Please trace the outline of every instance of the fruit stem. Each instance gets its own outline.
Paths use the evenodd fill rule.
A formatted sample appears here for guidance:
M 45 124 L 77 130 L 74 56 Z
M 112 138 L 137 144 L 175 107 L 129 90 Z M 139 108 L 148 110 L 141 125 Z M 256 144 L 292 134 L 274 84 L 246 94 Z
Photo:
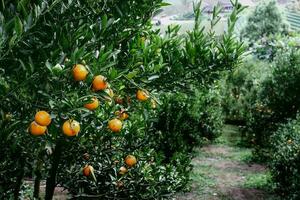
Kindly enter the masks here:
M 55 151 L 54 149 L 52 160 L 52 166 L 49 172 L 49 175 L 46 181 L 46 189 L 45 200 L 52 200 L 54 193 L 54 192 L 56 185 L 56 177 L 60 160 L 62 153 L 63 143 L 63 139 L 57 139 L 56 144 Z

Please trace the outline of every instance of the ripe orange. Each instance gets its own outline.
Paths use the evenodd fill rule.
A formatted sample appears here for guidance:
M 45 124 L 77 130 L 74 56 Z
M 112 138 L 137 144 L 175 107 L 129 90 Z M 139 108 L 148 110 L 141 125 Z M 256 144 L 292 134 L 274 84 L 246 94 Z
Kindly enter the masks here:
M 106 89 L 108 85 L 106 81 L 106 78 L 105 77 L 101 75 L 96 75 L 98 76 L 95 76 L 92 83 L 92 87 L 95 91 L 104 90 Z
M 108 123 L 109 128 L 112 132 L 116 132 L 116 133 L 121 131 L 122 127 L 122 122 L 118 119 L 115 118 L 115 119 L 110 120 Z
M 137 163 L 137 161 L 136 157 L 132 155 L 128 155 L 127 157 L 126 155 L 125 162 L 127 165 L 127 166 L 132 167 Z
M 81 64 L 77 64 L 75 65 L 74 66 L 72 70 L 73 76 L 73 77 L 75 81 L 82 81 L 86 79 L 88 72 L 85 66 Z
M 42 126 L 48 126 L 51 122 L 51 118 L 50 114 L 45 111 L 40 111 L 36 113 L 35 118 L 35 122 Z
M 83 169 L 83 175 L 87 177 L 91 175 L 94 170 L 94 168 L 90 165 L 86 165 Z
M 42 126 L 37 123 L 34 121 L 30 124 L 29 130 L 31 134 L 37 136 L 44 135 L 47 129 L 47 127 L 46 126 Z
M 78 134 L 80 130 L 80 126 L 79 122 L 78 122 L 74 120 L 68 120 L 64 122 L 62 129 L 64 134 L 68 136 L 76 136 Z
M 143 90 L 138 90 L 136 94 L 137 99 L 140 101 L 144 101 L 148 100 L 149 96 L 148 92 Z
M 123 175 L 127 173 L 128 171 L 126 167 L 122 166 L 121 168 L 120 166 L 119 173 L 119 174 Z
M 85 104 L 84 107 L 88 109 L 89 110 L 94 110 L 98 108 L 99 104 L 99 100 L 95 97 L 91 100 L 93 101 L 90 103 Z

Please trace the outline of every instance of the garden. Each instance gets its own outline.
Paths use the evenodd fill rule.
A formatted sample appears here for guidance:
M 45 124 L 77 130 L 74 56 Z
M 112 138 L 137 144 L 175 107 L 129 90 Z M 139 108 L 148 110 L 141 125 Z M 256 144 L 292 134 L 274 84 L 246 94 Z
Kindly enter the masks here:
M 275 1 L 263 1 L 250 8 L 235 0 L 230 0 L 231 9 L 224 18 L 224 10 L 219 3 L 208 13 L 204 12 L 202 0 L 193 2 L 193 28 L 183 32 L 180 25 L 169 25 L 163 31 L 153 26 L 153 17 L 161 15 L 170 4 L 160 0 L 147 1 L 143 0 L 0 0 L 0 199 L 63 199 L 174 199 L 178 200 L 225 199 L 243 200 L 250 199 L 279 199 L 296 200 L 300 198 L 300 98 L 300 35 L 297 31 L 297 23 L 291 21 L 291 14 L 281 10 Z M 220 33 L 220 24 L 227 27 Z

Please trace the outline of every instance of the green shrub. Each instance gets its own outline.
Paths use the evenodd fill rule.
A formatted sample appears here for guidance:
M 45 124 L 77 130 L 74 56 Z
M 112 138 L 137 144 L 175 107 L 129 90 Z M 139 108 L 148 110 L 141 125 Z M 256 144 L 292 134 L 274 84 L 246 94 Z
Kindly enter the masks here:
M 182 149 L 186 152 L 192 152 L 194 146 L 200 146 L 206 139 L 212 140 L 218 137 L 221 133 L 221 129 L 223 124 L 222 111 L 220 107 L 220 99 L 217 92 L 203 89 L 201 90 L 197 90 L 189 94 L 179 93 L 174 93 L 166 94 L 163 99 L 163 106 L 159 109 L 157 121 L 154 124 L 154 134 L 158 136 L 153 138 L 161 139 L 157 141 L 163 142 L 158 146 L 157 151 L 163 150 L 167 161 L 179 150 L 177 149 Z
M 245 124 L 248 119 L 249 115 L 249 111 L 254 107 L 255 102 L 258 97 L 258 93 L 260 89 L 262 81 L 271 73 L 271 68 L 269 63 L 262 61 L 252 57 L 249 57 L 244 60 L 243 64 L 239 66 L 221 80 L 220 85 L 221 85 L 222 105 L 227 122 L 236 123 L 240 125 Z
M 255 155 L 262 156 L 264 155 L 268 157 L 269 153 L 267 149 L 269 146 L 269 138 L 272 133 L 277 130 L 279 124 L 284 122 L 289 118 L 294 118 L 299 110 L 299 94 L 300 90 L 299 83 L 300 77 L 299 50 L 297 37 L 292 37 L 277 41 L 282 45 L 276 49 L 276 55 L 271 63 L 254 59 L 247 59 L 244 64 L 237 68 L 227 77 L 221 82 L 223 86 L 222 93 L 224 97 L 223 106 L 227 120 L 231 122 L 237 122 L 242 126 L 243 133 L 246 143 L 256 146 Z
M 257 58 L 262 60 L 273 61 L 276 56 L 278 52 L 286 51 L 290 48 L 292 48 L 299 47 L 300 43 L 299 36 L 300 35 L 296 33 L 292 33 L 288 36 L 286 36 L 279 34 L 273 35 L 266 37 L 261 38 L 256 41 L 250 49 L 252 52 Z
M 275 183 L 277 187 L 277 191 L 284 199 L 295 200 L 300 198 L 300 150 L 300 118 L 299 116 L 295 119 L 290 121 L 286 124 L 281 125 L 277 131 L 272 135 L 271 140 L 271 158 L 270 167 L 272 176 Z
M 221 105 L 222 100 L 221 97 L 219 87 L 218 85 L 213 85 L 208 89 L 199 89 L 195 91 L 195 99 L 193 103 L 192 104 L 191 110 L 192 110 L 194 114 L 192 115 L 197 116 L 201 117 L 200 118 L 201 125 L 200 134 L 204 137 L 212 141 L 219 137 L 222 133 L 222 129 L 224 124 L 224 118 L 223 111 Z
M 272 71 L 272 75 L 268 78 L 262 83 L 262 88 L 260 94 L 261 99 L 268 108 L 272 111 L 273 115 L 274 122 L 280 122 L 287 118 L 294 118 L 296 114 L 300 107 L 300 101 L 299 97 L 300 93 L 300 50 L 293 48 L 286 50 L 280 51 L 276 57 Z
M 285 121 L 289 118 L 294 118 L 299 110 L 300 100 L 299 96 L 300 92 L 300 51 L 294 48 L 291 48 L 284 52 L 283 51 L 279 51 L 272 66 L 272 71 L 270 76 L 269 76 L 262 82 L 256 105 L 256 109 L 252 111 L 252 120 L 249 124 L 256 135 L 255 138 L 257 144 L 263 147 L 268 145 L 268 138 L 277 128 L 277 124 Z

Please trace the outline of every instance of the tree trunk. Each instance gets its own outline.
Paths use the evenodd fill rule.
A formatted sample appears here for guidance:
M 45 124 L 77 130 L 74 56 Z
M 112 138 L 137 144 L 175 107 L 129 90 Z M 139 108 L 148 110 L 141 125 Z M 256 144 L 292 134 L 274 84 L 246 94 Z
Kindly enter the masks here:
M 34 190 L 33 197 L 37 199 L 40 199 L 39 195 L 40 191 L 40 184 L 42 176 L 41 171 L 42 161 L 39 159 L 38 158 L 37 165 L 35 172 Z
M 56 185 L 56 177 L 59 164 L 62 153 L 63 146 L 62 142 L 64 141 L 62 139 L 58 139 L 57 143 L 56 141 L 56 146 L 53 155 L 52 162 L 52 166 L 50 170 L 49 175 L 46 182 L 46 189 L 45 200 L 52 200 L 54 192 Z
M 17 200 L 19 199 L 19 195 L 22 184 L 23 178 L 24 178 L 25 168 L 24 170 L 25 166 L 25 158 L 24 160 L 23 156 L 22 154 L 19 160 L 19 167 L 18 171 L 19 173 L 17 174 L 16 185 L 14 191 L 14 199 Z

